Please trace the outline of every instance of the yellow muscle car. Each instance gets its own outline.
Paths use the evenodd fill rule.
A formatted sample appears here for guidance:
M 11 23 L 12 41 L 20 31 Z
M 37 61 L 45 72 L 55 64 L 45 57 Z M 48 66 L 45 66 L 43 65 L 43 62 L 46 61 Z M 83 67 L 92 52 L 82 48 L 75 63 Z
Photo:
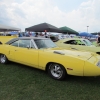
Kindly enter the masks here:
M 90 52 L 86 52 L 75 50 L 68 50 L 57 47 L 55 43 L 53 43 L 50 39 L 46 38 L 27 37 L 22 37 L 20 38 L 15 38 L 10 40 L 4 44 L 1 44 L 0 47 L 0 62 L 1 64 L 5 64 L 9 61 L 11 61 L 23 64 L 36 68 L 47 71 L 49 75 L 53 78 L 57 80 L 61 80 L 65 78 L 67 74 L 68 75 L 86 76 L 99 76 L 100 74 L 100 55 L 99 55 L 95 53 Z
M 80 38 L 68 38 L 66 39 L 62 39 L 56 42 L 55 42 L 57 46 L 67 49 L 70 48 L 74 49 L 73 48 L 75 49 L 88 51 L 95 52 L 100 52 L 100 47 L 97 47 L 90 42 L 89 40 Z

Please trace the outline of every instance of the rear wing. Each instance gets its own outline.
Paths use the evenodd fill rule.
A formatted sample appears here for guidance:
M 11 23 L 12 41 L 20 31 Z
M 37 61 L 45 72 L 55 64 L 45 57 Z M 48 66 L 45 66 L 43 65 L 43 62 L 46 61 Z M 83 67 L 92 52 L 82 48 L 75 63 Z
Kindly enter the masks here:
M 17 38 L 14 36 L 0 36 L 0 44 L 3 44 L 14 38 Z

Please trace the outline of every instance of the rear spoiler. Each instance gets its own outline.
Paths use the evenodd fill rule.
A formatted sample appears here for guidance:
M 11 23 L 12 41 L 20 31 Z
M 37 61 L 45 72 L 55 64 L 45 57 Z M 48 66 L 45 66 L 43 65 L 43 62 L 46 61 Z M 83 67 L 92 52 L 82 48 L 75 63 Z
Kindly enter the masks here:
M 14 38 L 17 38 L 14 36 L 0 36 L 0 43 L 1 41 L 0 45 L 2 43 L 3 44 Z

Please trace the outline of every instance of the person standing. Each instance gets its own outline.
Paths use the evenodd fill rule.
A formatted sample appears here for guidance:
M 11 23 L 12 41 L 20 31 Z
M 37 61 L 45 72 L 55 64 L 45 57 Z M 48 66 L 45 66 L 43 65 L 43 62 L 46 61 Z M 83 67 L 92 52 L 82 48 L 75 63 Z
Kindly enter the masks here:
M 38 32 L 36 32 L 35 35 L 35 37 L 38 37 Z
M 100 45 L 100 35 L 99 33 L 97 40 L 97 43 L 99 47 Z
M 45 38 L 48 38 L 47 31 L 46 29 L 45 32 Z

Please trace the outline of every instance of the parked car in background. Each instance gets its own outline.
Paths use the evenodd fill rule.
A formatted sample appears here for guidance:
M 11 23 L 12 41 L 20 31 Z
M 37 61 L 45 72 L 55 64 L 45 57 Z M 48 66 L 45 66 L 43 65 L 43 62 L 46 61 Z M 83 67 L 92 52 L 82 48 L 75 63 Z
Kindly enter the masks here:
M 94 52 L 100 52 L 100 47 L 96 47 L 96 46 L 92 44 L 93 43 L 88 40 L 89 39 L 78 38 L 65 38 L 67 39 L 62 39 L 56 42 L 57 46 L 67 49 L 70 48 L 80 50 L 84 50 Z
M 1 64 L 5 64 L 9 61 L 11 61 L 19 63 L 26 65 L 43 70 L 47 71 L 50 76 L 54 79 L 58 80 L 62 80 L 62 79 L 66 78 L 66 75 L 86 76 L 96 76 L 100 75 L 100 55 L 99 55 L 95 53 L 89 52 L 85 52 L 77 50 L 68 50 L 57 47 L 56 44 L 49 39 L 48 38 L 44 38 L 28 37 L 19 37 L 21 38 L 16 38 L 12 39 L 5 43 L 0 45 L 0 62 Z
M 59 39 L 57 36 L 51 35 L 50 38 L 53 42 L 57 42 Z
M 62 39 L 58 41 L 58 43 L 62 43 L 72 45 L 77 45 L 86 46 L 90 46 L 94 47 L 94 46 L 88 39 L 76 38 L 65 38 L 67 39 Z

